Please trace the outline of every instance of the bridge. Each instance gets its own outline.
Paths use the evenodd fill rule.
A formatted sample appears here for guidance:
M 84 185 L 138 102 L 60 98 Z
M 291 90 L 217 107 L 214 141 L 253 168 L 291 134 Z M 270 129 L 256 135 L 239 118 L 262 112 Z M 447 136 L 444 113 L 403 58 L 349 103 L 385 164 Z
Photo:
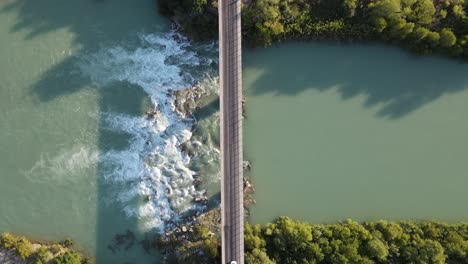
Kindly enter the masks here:
M 218 4 L 219 24 L 219 59 L 220 81 L 220 109 L 221 131 L 221 170 L 222 174 L 221 185 L 222 263 L 244 263 L 244 219 L 243 196 L 243 164 L 242 116 L 241 43 L 241 0 L 220 0 Z

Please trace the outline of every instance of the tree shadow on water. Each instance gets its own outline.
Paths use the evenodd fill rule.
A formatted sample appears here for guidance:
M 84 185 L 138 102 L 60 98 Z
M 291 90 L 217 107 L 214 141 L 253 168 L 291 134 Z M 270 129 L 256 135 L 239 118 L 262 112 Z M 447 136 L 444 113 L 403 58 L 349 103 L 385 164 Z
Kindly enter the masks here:
M 144 30 L 155 32 L 168 29 L 168 22 L 158 16 L 155 1 L 151 0 L 134 1 L 120 0 L 12 0 L 0 6 L 0 13 L 16 13 L 16 21 L 9 31 L 23 34 L 26 41 L 60 30 L 65 30 L 72 34 L 72 48 L 76 56 L 69 56 L 62 61 L 50 67 L 31 88 L 32 93 L 37 97 L 40 103 L 51 102 L 60 97 L 72 95 L 83 89 L 95 89 L 90 79 L 83 77 L 78 66 L 80 55 L 95 52 L 102 47 L 110 46 L 136 41 L 136 36 Z M 143 114 L 146 96 L 140 88 L 125 82 L 116 82 L 95 90 L 98 94 L 98 102 L 100 110 L 98 120 L 98 144 L 100 155 L 110 150 L 118 150 L 127 146 L 128 135 L 113 132 L 106 128 L 105 119 L 105 112 L 120 112 L 125 108 L 125 114 L 137 116 Z M 126 218 L 121 211 L 104 204 L 101 200 L 105 199 L 110 187 L 101 178 L 96 177 L 98 204 L 93 206 L 97 206 L 96 249 L 96 263 L 126 263 L 139 261 L 131 258 L 139 254 L 123 250 L 114 256 L 109 251 L 108 245 L 115 238 L 116 232 L 125 233 L 127 228 L 138 235 L 137 221 Z M 97 171 L 98 176 L 105 172 L 104 165 L 100 156 Z
M 244 54 L 246 69 L 259 70 L 262 74 L 250 85 L 254 88 L 249 93 L 256 94 L 272 93 L 278 96 L 295 96 L 308 89 L 314 89 L 321 92 L 335 88 L 343 100 L 350 99 L 359 96 L 365 97 L 363 107 L 367 108 L 376 107 L 377 111 L 376 116 L 383 118 L 396 119 L 404 116 L 444 95 L 458 92 L 468 88 L 468 65 L 455 60 L 433 57 L 415 57 L 398 49 L 381 45 L 341 45 L 329 43 L 289 43 L 266 50 L 252 52 Z

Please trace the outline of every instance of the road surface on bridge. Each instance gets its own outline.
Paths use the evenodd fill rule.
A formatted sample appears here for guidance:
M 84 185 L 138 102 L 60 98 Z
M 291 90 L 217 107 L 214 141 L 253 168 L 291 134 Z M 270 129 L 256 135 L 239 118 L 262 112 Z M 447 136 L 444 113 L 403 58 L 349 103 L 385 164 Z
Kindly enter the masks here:
M 241 0 L 219 0 L 219 35 L 220 101 L 221 141 L 221 169 L 222 173 L 221 186 L 222 238 L 222 257 L 223 263 L 230 263 L 235 260 L 238 264 L 244 264 L 244 238 L 243 240 L 244 226 L 243 191 L 243 173 L 242 108 L 241 51 Z

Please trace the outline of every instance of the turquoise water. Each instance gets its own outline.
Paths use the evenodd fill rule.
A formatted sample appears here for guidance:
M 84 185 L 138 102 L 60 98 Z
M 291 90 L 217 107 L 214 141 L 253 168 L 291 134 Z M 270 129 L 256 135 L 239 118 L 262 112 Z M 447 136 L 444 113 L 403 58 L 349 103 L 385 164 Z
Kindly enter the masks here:
M 8 0 L 0 2 L 0 114 L 0 232 L 8 231 L 39 239 L 55 240 L 69 236 L 75 239 L 79 247 L 99 263 L 154 263 L 157 253 L 147 254 L 140 243 L 170 225 L 181 213 L 207 209 L 195 206 L 190 201 L 207 189 L 211 208 L 219 205 L 219 133 L 215 43 L 194 46 L 174 40 L 169 23 L 158 15 L 154 1 L 110 1 Z M 288 43 L 265 49 L 247 50 L 244 54 L 244 90 L 248 100 L 244 128 L 245 156 L 254 166 L 249 174 L 256 186 L 256 203 L 249 220 L 255 223 L 268 222 L 281 215 L 317 222 L 334 222 L 350 217 L 358 220 L 391 219 L 438 219 L 452 221 L 468 220 L 467 192 L 468 124 L 465 117 L 468 112 L 468 65 L 456 61 L 433 57 L 418 58 L 396 49 L 383 46 L 304 43 Z M 207 90 L 208 98 L 193 116 L 183 116 L 173 110 L 167 91 L 189 87 L 198 82 Z M 131 231 L 136 238 L 117 246 L 113 237 Z M 157 107 L 162 111 L 156 120 L 148 120 L 142 114 Z M 200 188 L 193 188 L 193 178 L 196 173 L 206 183 Z M 190 156 L 180 151 L 178 145 L 192 137 L 185 146 Z
M 169 22 L 158 15 L 155 1 L 110 1 L 8 0 L 0 2 L 0 75 L 2 80 L 0 86 L 0 232 L 13 232 L 37 239 L 53 240 L 72 237 L 80 248 L 99 263 L 152 263 L 157 260 L 156 253 L 146 254 L 143 244 L 157 232 L 162 232 L 185 211 L 204 209 L 191 204 L 191 200 L 204 191 L 193 187 L 193 178 L 197 164 L 179 150 L 178 145 L 190 138 L 193 119 L 175 112 L 172 107 L 172 98 L 167 95 L 168 91 L 186 88 L 197 82 L 205 83 L 207 87 L 217 82 L 206 74 L 206 66 L 210 69 L 212 46 L 191 47 L 186 41 L 175 41 Z M 206 136 L 197 152 L 201 160 L 214 150 Z M 142 114 L 157 107 L 161 111 L 156 119 L 146 119 Z M 217 169 L 206 168 L 210 172 L 202 178 L 216 183 Z M 113 238 L 118 234 L 127 234 L 128 230 L 132 234 L 120 244 Z
M 360 220 L 393 219 L 435 219 L 451 221 L 468 221 L 467 191 L 468 176 L 468 65 L 457 61 L 434 57 L 414 57 L 396 48 L 368 45 L 340 45 L 329 43 L 289 43 L 266 49 L 244 52 L 244 92 L 248 99 L 244 126 L 245 156 L 253 165 L 250 175 L 256 185 L 256 202 L 250 220 L 256 223 L 264 223 L 282 215 L 320 223 L 340 221 L 349 218 Z

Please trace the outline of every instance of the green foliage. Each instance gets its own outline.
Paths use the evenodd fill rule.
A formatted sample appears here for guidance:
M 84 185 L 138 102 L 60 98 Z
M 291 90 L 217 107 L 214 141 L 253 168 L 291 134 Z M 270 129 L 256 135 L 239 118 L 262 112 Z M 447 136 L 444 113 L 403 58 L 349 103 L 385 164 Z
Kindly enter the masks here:
M 262 226 L 257 225 L 253 226 L 246 225 L 245 232 L 245 263 L 249 264 L 266 263 L 306 263 L 329 264 L 354 263 L 358 264 L 385 263 L 412 263 L 417 264 L 468 263 L 468 224 L 451 225 L 435 222 L 390 222 L 384 221 L 360 223 L 349 220 L 340 224 L 317 225 L 294 221 L 285 217 L 281 217 L 273 223 Z
M 55 263 L 58 264 L 81 264 L 82 262 L 81 256 L 75 252 L 71 251 L 68 251 L 63 254 L 59 255 L 56 259 L 55 257 Z
M 10 249 L 14 247 L 15 246 L 19 239 L 19 238 L 16 237 L 9 233 L 5 233 L 1 235 L 0 240 L 0 246 L 6 248 L 6 249 Z
M 369 253 L 369 257 L 372 258 L 376 259 L 380 261 L 385 261 L 387 258 L 389 254 L 389 249 L 387 245 L 379 239 L 378 238 L 374 238 L 368 242 L 368 247 L 367 249 Z
M 354 16 L 356 11 L 356 9 L 358 5 L 358 0 L 343 0 L 343 6 L 344 16 L 349 18 Z
M 411 19 L 416 23 L 420 25 L 425 26 L 430 25 L 433 21 L 436 10 L 432 0 L 419 0 L 413 5 L 413 9 L 410 16 L 408 17 Z
M 461 56 L 468 58 L 468 48 L 463 37 L 468 34 L 468 3 L 463 0 L 442 0 L 438 1 L 430 0 L 250 0 L 244 2 L 242 13 L 242 29 L 243 39 L 251 46 L 267 46 L 276 41 L 287 39 L 321 39 L 325 38 L 351 40 L 380 40 L 399 43 L 421 53 L 444 52 L 452 56 Z M 182 25 L 182 30 L 196 40 L 214 39 L 217 35 L 218 29 L 217 18 L 215 12 L 218 1 L 198 0 L 157 0 L 160 12 L 166 15 L 176 17 L 178 22 Z
M 369 11 L 370 19 L 373 24 L 375 28 L 378 32 L 383 32 L 387 27 L 391 27 L 397 23 L 401 17 L 401 7 L 399 1 L 391 0 L 376 0 L 378 1 L 371 2 L 368 7 Z
M 29 241 L 24 238 L 20 238 L 17 242 L 15 246 L 17 254 L 24 260 L 25 260 L 30 257 L 33 253 L 34 251 L 32 245 Z
M 47 263 L 53 258 L 53 254 L 46 248 L 48 247 L 42 246 L 41 246 L 36 253 L 36 264 L 43 264 Z
M 66 239 L 59 244 L 46 244 L 40 245 L 38 249 L 34 249 L 33 244 L 24 237 L 17 237 L 9 233 L 5 233 L 0 236 L 0 248 L 4 248 L 14 250 L 16 254 L 24 260 L 28 260 L 28 263 L 43 264 L 51 263 L 64 264 L 76 264 L 87 263 L 82 258 L 80 254 L 67 247 L 73 246 L 73 241 L 70 239 Z
M 24 260 L 28 259 L 34 252 L 32 245 L 28 240 L 23 237 L 16 237 L 9 233 L 3 233 L 0 238 L 0 247 L 2 247 L 8 249 L 14 249 L 19 256 Z
M 445 28 L 440 32 L 440 45 L 443 47 L 447 48 L 453 46 L 456 42 L 456 38 L 455 34 L 449 29 Z
M 217 37 L 218 23 L 218 19 L 215 15 L 207 13 L 208 4 L 209 0 L 157 0 L 159 13 L 168 16 L 175 16 L 180 24 L 184 32 L 196 40 L 205 40 Z
M 74 241 L 70 238 L 67 238 L 65 239 L 60 243 L 65 247 L 70 247 L 74 245 Z

